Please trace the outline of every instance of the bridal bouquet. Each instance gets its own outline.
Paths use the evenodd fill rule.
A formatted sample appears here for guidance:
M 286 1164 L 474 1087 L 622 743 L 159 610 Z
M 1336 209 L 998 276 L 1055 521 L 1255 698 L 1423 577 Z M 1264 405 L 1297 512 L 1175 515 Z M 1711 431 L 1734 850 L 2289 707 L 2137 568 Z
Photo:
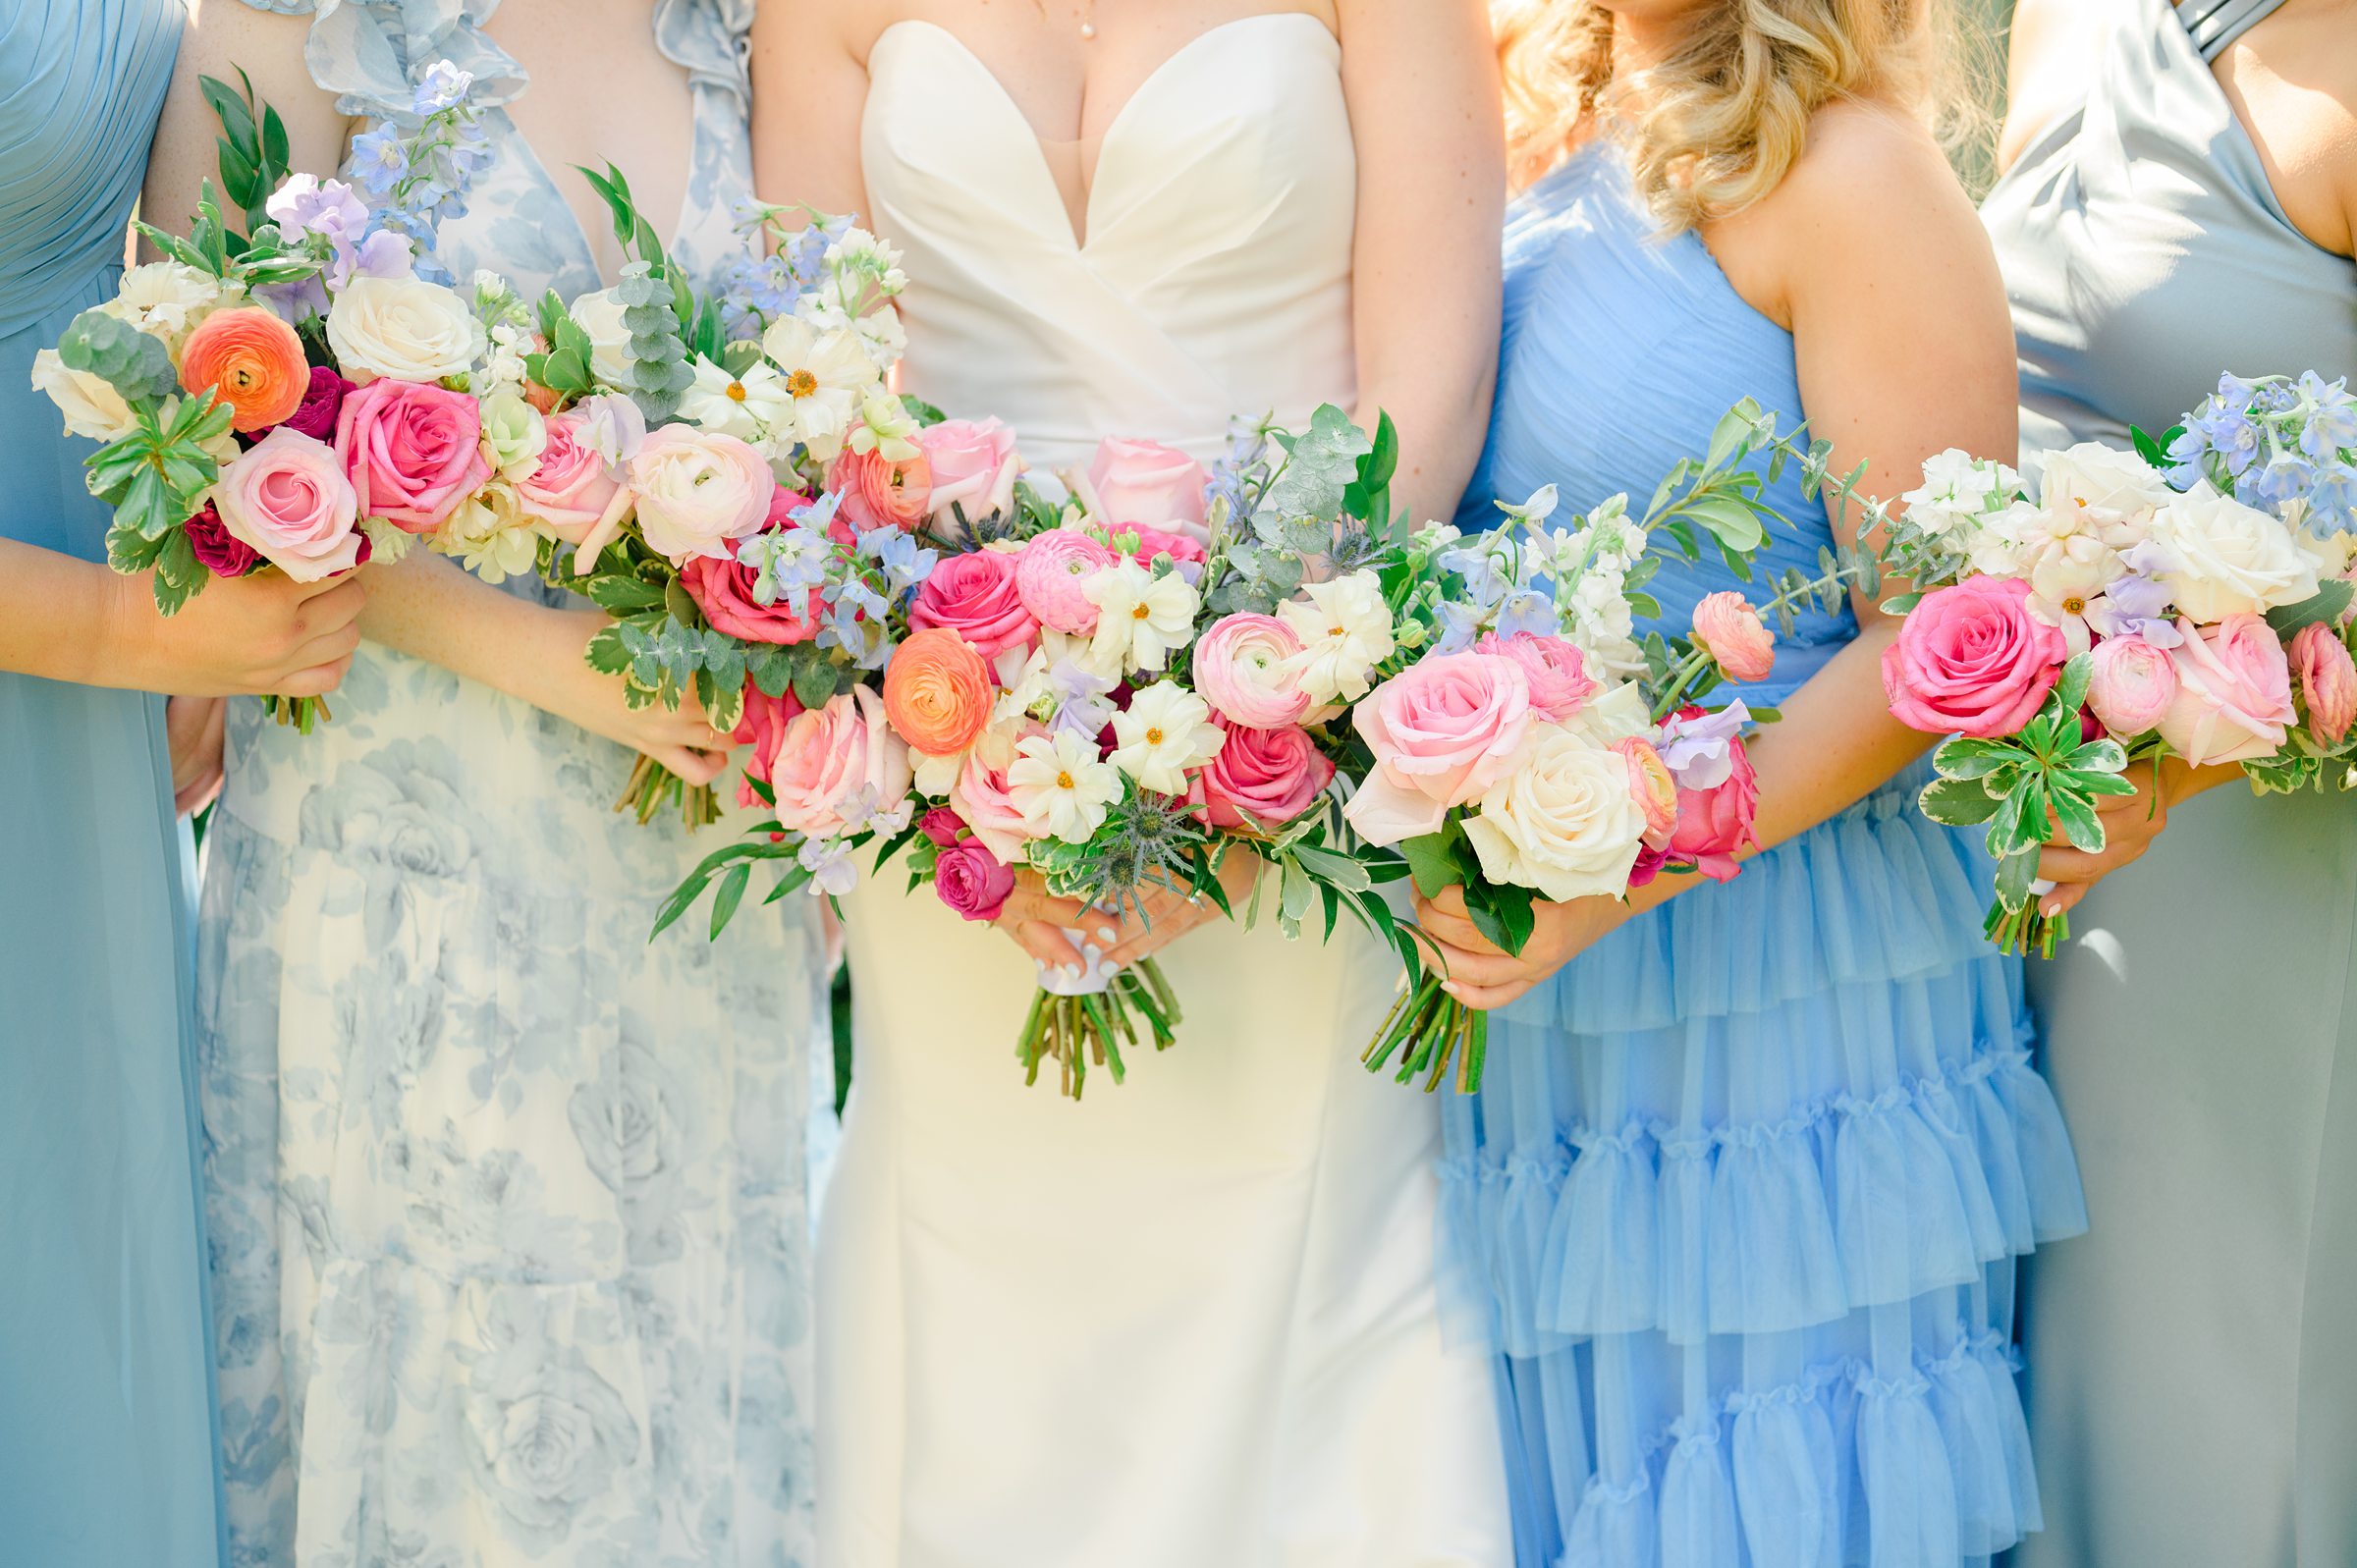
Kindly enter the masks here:
M 1892 712 L 1911 727 L 1945 736 L 1922 806 L 1937 822 L 1985 825 L 1999 874 L 1987 930 L 2002 948 L 2050 953 L 2068 922 L 2037 911 L 2039 850 L 2057 827 L 2075 847 L 2097 853 L 2106 841 L 2097 797 L 2134 792 L 2124 770 L 2174 755 L 2191 765 L 2239 764 L 2260 792 L 2350 786 L 2357 678 L 2348 644 L 2352 507 L 2357 504 L 2357 403 L 2341 383 L 2303 377 L 2222 378 L 2218 393 L 2159 441 L 2138 432 L 2132 454 L 2091 443 L 2042 455 L 2037 485 L 2003 465 L 1949 452 L 1934 459 L 1891 532 L 1886 567 L 1924 590 L 1885 606 L 1906 618 L 1883 667 Z

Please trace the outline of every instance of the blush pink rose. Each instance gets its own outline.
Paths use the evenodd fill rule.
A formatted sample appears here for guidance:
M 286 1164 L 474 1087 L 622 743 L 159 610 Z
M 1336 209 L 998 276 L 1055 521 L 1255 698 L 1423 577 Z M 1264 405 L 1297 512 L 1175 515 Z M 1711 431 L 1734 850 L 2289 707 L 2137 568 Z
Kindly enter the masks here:
M 474 397 L 438 386 L 384 377 L 345 394 L 338 410 L 334 448 L 357 496 L 360 514 L 385 518 L 409 533 L 432 531 L 487 481 L 492 467 L 481 450 L 480 406 Z
M 1116 562 L 1112 550 L 1088 535 L 1073 529 L 1056 529 L 1032 537 L 1017 555 L 1017 589 L 1022 604 L 1041 624 L 1067 634 L 1086 634 L 1095 628 L 1099 608 L 1084 593 L 1084 584 L 1100 570 Z
M 1772 674 L 1775 660 L 1774 639 L 1749 602 L 1737 592 L 1722 590 L 1705 596 L 1697 605 L 1692 621 L 1694 635 L 1732 681 L 1745 682 L 1764 680 Z
M 1508 658 L 1521 667 L 1530 685 L 1532 708 L 1550 723 L 1564 723 L 1576 715 L 1598 688 L 1584 672 L 1584 659 L 1576 647 L 1559 637 L 1518 631 L 1507 636 L 1487 632 L 1476 644 L 1476 651 Z
M 550 415 L 544 421 L 546 440 L 535 470 L 516 484 L 520 512 L 545 525 L 553 534 L 569 543 L 579 544 L 614 505 L 623 489 L 622 476 L 586 440 L 589 421 L 586 415 L 571 410 Z
M 791 597 L 784 594 L 765 607 L 752 594 L 758 572 L 736 559 L 740 541 L 725 541 L 726 557 L 691 556 L 680 569 L 680 582 L 715 629 L 745 642 L 793 644 L 809 640 L 818 630 L 816 620 L 795 615 Z M 819 608 L 817 593 L 811 593 L 804 607 L 815 614 Z
M 1013 431 L 995 417 L 976 421 L 951 419 L 916 431 L 912 438 L 925 459 L 930 473 L 929 514 L 938 519 L 954 520 L 960 512 L 968 523 L 1008 510 L 1013 503 L 1014 481 L 1020 466 Z
M 1883 651 L 1883 677 L 1891 713 L 1903 723 L 1925 732 L 1990 738 L 2015 733 L 2035 715 L 2056 682 L 2068 649 L 2061 630 L 2038 621 L 2028 610 L 2029 583 L 2019 579 L 1977 576 L 1928 594 L 1903 620 L 1897 640 Z
M 1353 828 L 1372 844 L 1388 844 L 1440 830 L 1449 809 L 1476 798 L 1507 772 L 1532 720 L 1529 685 L 1520 664 L 1497 655 L 1469 652 L 1427 658 L 1373 689 L 1353 710 L 1353 723 L 1373 753 L 1375 766 L 1344 811 Z
M 751 781 L 769 784 L 790 724 L 805 710 L 790 688 L 779 697 L 770 697 L 748 679 L 744 688 L 742 714 L 731 737 L 734 744 L 751 746 L 751 754 L 743 769 L 747 779 L 740 784 L 738 798 L 740 806 L 752 807 L 760 804 Z
M 949 794 L 950 804 L 981 843 L 1000 861 L 1012 863 L 1019 859 L 1032 835 L 1025 829 L 1022 816 L 1009 789 L 1005 764 L 994 767 L 980 755 L 985 748 L 978 745 L 965 759 Z M 1003 752 L 1005 762 L 1012 762 L 1016 742 L 1030 734 L 1043 732 L 1044 727 L 1026 723 Z
M 2308 714 L 2308 728 L 2313 737 L 2324 746 L 2336 745 L 2345 738 L 2357 717 L 2357 668 L 2339 634 L 2331 627 L 2320 622 L 2301 628 L 2291 644 L 2291 661 Z
M 1201 798 L 1209 821 L 1214 827 L 1274 829 L 1293 820 L 1307 810 L 1334 777 L 1335 768 L 1300 728 L 1263 729 L 1233 727 L 1227 730 L 1220 751 L 1192 778 L 1190 794 Z
M 913 779 L 907 746 L 892 731 L 875 689 L 862 685 L 835 695 L 820 709 L 804 711 L 788 724 L 768 779 L 776 796 L 777 820 L 786 830 L 823 838 L 844 831 L 847 810 L 864 795 L 868 809 L 889 809 L 905 798 Z
M 921 630 L 940 626 L 957 632 L 985 660 L 993 660 L 1008 649 L 1030 644 L 1037 636 L 1039 622 L 1025 606 L 1019 593 L 1017 556 L 1007 552 L 979 551 L 943 558 L 919 588 L 909 615 L 911 627 Z
M 1153 441 L 1110 437 L 1100 443 L 1086 474 L 1101 518 L 1111 524 L 1160 527 L 1174 522 L 1201 523 L 1206 515 L 1205 492 L 1210 478 L 1203 466 L 1188 455 Z
M 222 466 L 209 497 L 227 532 L 297 581 L 314 581 L 356 566 L 365 537 L 358 531 L 359 501 L 336 452 L 317 440 L 282 427 L 273 430 L 248 450 Z
M 839 516 L 857 532 L 887 525 L 914 533 L 929 514 L 932 487 L 929 464 L 924 456 L 897 463 L 876 452 L 846 452 L 839 457 L 828 475 L 828 487 L 842 494 Z
M 1721 883 L 1732 879 L 1740 870 L 1733 856 L 1743 847 L 1758 843 L 1753 830 L 1758 796 L 1756 776 L 1740 737 L 1730 740 L 1731 769 L 1726 781 L 1708 789 L 1678 789 L 1677 822 L 1667 849 L 1670 859 L 1692 861 L 1701 873 Z
M 2158 728 L 2169 746 L 2195 766 L 2242 761 L 2269 756 L 2281 747 L 2296 717 L 2291 698 L 2290 672 L 2281 643 L 2261 616 L 2241 612 L 2200 628 L 2184 618 L 2178 623 L 2185 641 L 2173 651 L 2178 686 L 2177 696 Z
M 2093 649 L 2086 702 L 2089 710 L 2108 733 L 2130 739 L 2157 726 L 2176 698 L 2178 685 L 2174 663 L 2166 651 L 2136 635 L 2107 639 Z
M 1015 883 L 1013 871 L 992 854 L 977 838 L 939 847 L 935 863 L 935 892 L 945 905 L 967 921 L 988 922 L 997 920 Z
M 1230 614 L 1214 623 L 1197 642 L 1190 658 L 1195 690 L 1233 728 L 1275 730 L 1294 725 L 1310 707 L 1309 695 L 1302 689 L 1291 662 L 1303 645 L 1289 623 L 1264 613 Z

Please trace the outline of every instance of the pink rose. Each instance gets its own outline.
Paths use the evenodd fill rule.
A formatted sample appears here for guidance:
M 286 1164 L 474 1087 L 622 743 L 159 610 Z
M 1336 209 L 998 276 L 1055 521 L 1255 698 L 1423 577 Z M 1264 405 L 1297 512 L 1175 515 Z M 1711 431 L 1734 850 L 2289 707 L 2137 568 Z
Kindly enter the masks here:
M 748 780 L 740 784 L 738 798 L 740 806 L 752 807 L 760 804 L 749 781 L 769 784 L 789 727 L 805 710 L 790 688 L 779 697 L 770 697 L 749 679 L 744 686 L 742 715 L 731 737 L 734 744 L 749 745 L 753 751 L 743 770 Z
M 1723 590 L 1706 595 L 1698 604 L 1692 619 L 1693 634 L 1732 681 L 1753 682 L 1765 679 L 1772 674 L 1775 660 L 1774 639 L 1755 610 L 1740 593 Z
M 2182 617 L 2177 623 L 2185 641 L 2173 651 L 2178 686 L 2177 697 L 2158 726 L 2169 746 L 2195 766 L 2267 757 L 2281 747 L 2297 715 L 2291 703 L 2290 673 L 2281 642 L 2260 615 L 2244 613 L 2227 616 L 2215 624 L 2197 627 Z
M 1732 768 L 1725 782 L 1707 789 L 1678 789 L 1677 822 L 1667 850 L 1671 858 L 1693 861 L 1701 873 L 1723 883 L 1738 875 L 1739 868 L 1733 857 L 1741 847 L 1758 843 L 1753 830 L 1758 794 L 1756 776 L 1741 739 L 1731 741 Z
M 1158 555 L 1169 555 L 1175 563 L 1200 565 L 1208 559 L 1204 544 L 1187 534 L 1132 524 L 1122 528 L 1122 532 L 1135 535 L 1138 543 L 1131 557 L 1141 564 L 1150 565 Z
M 1897 640 L 1883 652 L 1883 676 L 1891 711 L 1903 723 L 1925 732 L 1991 738 L 2015 733 L 2035 715 L 2057 678 L 2068 648 L 2060 629 L 2039 622 L 2027 609 L 2027 581 L 1976 576 L 1928 594 L 1902 621 Z
M 1029 645 L 1036 637 L 1039 623 L 1025 606 L 1019 593 L 1017 556 L 993 550 L 944 557 L 920 586 L 908 617 L 913 629 L 944 627 L 958 632 L 986 660 L 994 660 L 1007 649 Z
M 649 547 L 677 566 L 695 556 L 727 557 L 727 541 L 747 537 L 763 527 L 778 487 L 767 460 L 745 442 L 729 435 L 676 423 L 649 432 L 628 462 L 629 485 L 635 499 L 640 531 Z
M 1372 690 L 1353 710 L 1353 722 L 1374 755 L 1375 767 L 1345 809 L 1345 816 L 1366 840 L 1381 845 L 1439 831 L 1448 809 L 1476 798 L 1507 772 L 1531 721 L 1530 686 L 1519 663 L 1502 656 L 1470 652 L 1427 658 Z
M 297 581 L 313 581 L 356 567 L 364 538 L 356 526 L 360 503 L 336 451 L 316 440 L 281 427 L 221 468 L 210 498 L 227 532 Z
M 929 467 L 931 488 L 927 504 L 933 518 L 954 521 L 959 511 L 969 523 L 1009 509 L 1013 503 L 1014 481 L 1020 465 L 1013 432 L 995 417 L 977 421 L 953 419 L 918 430 L 912 437 Z
M 2086 705 L 2107 732 L 2131 739 L 2158 725 L 2177 696 L 2178 682 L 2175 668 L 2168 652 L 2138 636 L 2120 636 L 2099 643 L 2093 650 Z
M 1078 530 L 1057 529 L 1032 537 L 1017 555 L 1017 590 L 1022 605 L 1042 625 L 1067 634 L 1084 634 L 1094 630 L 1099 609 L 1083 592 L 1085 582 L 1101 569 L 1114 564 L 1114 554 L 1104 545 Z
M 745 642 L 791 644 L 808 641 L 818 630 L 817 621 L 795 615 L 791 597 L 782 593 L 771 605 L 761 605 L 752 593 L 758 572 L 737 560 L 738 540 L 724 543 L 725 557 L 694 556 L 688 559 L 679 571 L 681 584 L 715 629 Z M 815 613 L 819 608 L 817 592 L 813 591 L 803 607 Z
M 939 848 L 935 863 L 935 891 L 945 905 L 968 921 L 987 922 L 997 920 L 1014 885 L 1014 874 L 978 840 L 966 840 Z
M 1210 477 L 1201 464 L 1185 454 L 1146 439 L 1107 438 L 1100 443 L 1086 475 L 1101 520 L 1113 524 L 1163 526 L 1173 522 L 1201 523 L 1206 515 L 1205 492 Z
M 1310 705 L 1289 661 L 1303 647 L 1290 624 L 1269 614 L 1230 614 L 1214 623 L 1197 642 L 1190 659 L 1196 692 L 1233 728 L 1273 730 L 1295 725 Z
M 343 399 L 352 389 L 352 385 L 330 368 L 315 365 L 310 370 L 306 389 L 297 409 L 282 422 L 285 427 L 321 441 L 332 443 Z
M 887 525 L 913 533 L 928 515 L 932 489 L 929 464 L 924 455 L 898 464 L 877 452 L 846 452 L 837 460 L 828 476 L 828 487 L 842 494 L 840 516 L 858 532 Z
M 937 847 L 949 847 L 959 842 L 965 836 L 965 825 L 954 810 L 946 806 L 935 806 L 926 810 L 918 820 L 919 833 Z
M 385 518 L 410 533 L 426 533 L 438 526 L 488 480 L 492 467 L 481 450 L 480 406 L 474 397 L 438 386 L 385 377 L 346 394 L 338 411 L 334 447 L 357 496 L 360 514 Z
M 2330 626 L 2319 622 L 2301 628 L 2291 644 L 2291 663 L 2298 676 L 2301 696 L 2308 710 L 2308 727 L 2313 737 L 2324 746 L 2337 745 L 2348 733 L 2353 722 L 2357 722 L 2357 668 L 2340 636 Z
M 1508 658 L 1521 667 L 1531 687 L 1531 706 L 1549 723 L 1563 723 L 1575 716 L 1597 689 L 1594 681 L 1584 674 L 1584 658 L 1576 647 L 1559 637 L 1519 631 L 1503 637 L 1494 632 L 1485 634 L 1476 645 L 1476 651 Z
M 1193 777 L 1191 794 L 1200 794 L 1209 821 L 1214 827 L 1275 829 L 1304 813 L 1333 778 L 1335 768 L 1300 728 L 1265 729 L 1234 727 L 1228 729 L 1219 753 Z
M 214 503 L 208 501 L 184 523 L 184 531 L 197 560 L 218 577 L 239 577 L 250 572 L 260 561 L 259 553 L 228 532 Z
M 520 512 L 543 523 L 557 538 L 579 545 L 616 502 L 623 489 L 622 475 L 590 442 L 589 417 L 571 410 L 548 416 L 544 422 L 546 440 L 536 469 L 516 484 Z
M 1028 734 L 1042 732 L 1043 727 L 1026 723 L 1004 749 L 1000 765 L 994 767 L 981 755 L 985 748 L 979 744 L 966 757 L 950 791 L 949 802 L 975 837 L 1000 861 L 1012 863 L 1018 859 L 1031 837 L 1009 789 L 1005 766 L 1014 758 L 1014 742 Z
M 823 838 L 844 831 L 847 812 L 856 801 L 870 810 L 891 808 L 906 796 L 913 778 L 906 745 L 892 732 L 875 689 L 862 685 L 833 696 L 823 708 L 803 712 L 788 726 L 768 779 L 776 794 L 777 820 L 786 830 Z

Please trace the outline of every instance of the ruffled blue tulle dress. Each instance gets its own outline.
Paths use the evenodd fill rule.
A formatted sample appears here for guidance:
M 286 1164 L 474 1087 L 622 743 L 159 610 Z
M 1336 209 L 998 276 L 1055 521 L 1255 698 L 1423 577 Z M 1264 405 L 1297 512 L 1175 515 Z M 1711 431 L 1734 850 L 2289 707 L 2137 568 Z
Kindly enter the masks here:
M 1545 985 L 1495 1016 L 1483 1091 L 1447 1101 L 1442 1267 L 1454 1310 L 1493 1345 L 1523 1568 L 1946 1568 L 2000 1553 L 2041 1521 L 2013 1352 L 2014 1259 L 2086 1225 L 2079 1181 L 2057 1107 L 2033 1066 L 2019 962 L 1999 957 L 1980 936 L 1991 868 L 1975 833 L 1937 827 L 1913 809 L 1920 765 L 1835 818 L 1754 859 L 1729 884 L 1697 888 L 1617 929 Z M 1507 223 L 1504 340 L 1493 430 L 1460 524 L 1497 522 L 1492 504 L 1555 481 L 1570 509 L 1625 491 L 1641 503 L 1678 457 L 1700 455 L 1717 418 L 1746 395 L 1793 419 L 1800 411 L 1791 337 L 1741 299 L 1696 236 L 1660 237 L 1616 151 L 1592 145 L 1518 199 Z M 1848 609 L 1804 615 L 1767 681 L 1737 690 L 1756 706 L 1778 704 L 1858 633 Z M 1764 566 L 1812 569 L 1831 528 L 1788 470 L 1770 493 L 1786 519 Z M 1684 627 L 1702 594 L 1742 585 L 1718 561 L 1666 568 L 1654 581 L 1665 629 Z

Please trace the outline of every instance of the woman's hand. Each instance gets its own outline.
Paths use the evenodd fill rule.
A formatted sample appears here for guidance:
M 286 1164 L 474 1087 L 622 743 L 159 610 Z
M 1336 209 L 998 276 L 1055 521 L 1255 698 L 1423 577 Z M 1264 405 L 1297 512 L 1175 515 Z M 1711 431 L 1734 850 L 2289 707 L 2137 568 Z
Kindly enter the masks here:
M 633 709 L 627 704 L 623 677 L 594 671 L 583 658 L 588 641 L 611 622 L 602 610 L 527 607 L 525 664 L 502 682 L 503 688 L 539 708 L 641 753 L 690 784 L 710 784 L 726 768 L 731 740 L 712 728 L 692 691 L 685 693 L 677 710 L 657 702 Z
M 2037 875 L 2058 886 L 2041 901 L 2040 912 L 2051 917 L 2073 908 L 2101 879 L 2143 856 L 2165 826 L 2170 808 L 2241 773 L 2233 767 L 2189 768 L 2179 757 L 2162 760 L 2157 773 L 2150 763 L 2131 763 L 2127 776 L 2136 784 L 2136 793 L 2099 796 L 2094 801 L 2106 834 L 2106 848 L 2093 854 L 2072 847 L 2058 830 L 2041 853 Z
M 211 579 L 174 615 L 166 618 L 154 606 L 149 573 L 118 577 L 104 625 L 99 658 L 105 665 L 92 681 L 186 696 L 271 695 L 311 698 L 332 691 L 341 681 L 360 637 L 357 621 L 365 599 L 365 591 L 352 573 L 302 584 L 272 568 L 247 577 Z
M 1014 870 L 1015 884 L 992 924 L 1033 959 L 1050 968 L 1086 969 L 1086 959 L 1070 937 L 1072 932 L 1084 932 L 1101 950 L 1112 947 L 1120 929 L 1111 918 L 1074 899 L 1051 896 L 1040 874 L 1024 866 Z
M 1113 963 L 1126 966 L 1152 956 L 1186 933 L 1212 921 L 1229 918 L 1209 896 L 1192 896 L 1167 888 L 1151 887 L 1139 891 L 1144 919 L 1124 918 L 1115 928 L 1117 944 L 1108 956 Z M 1249 899 L 1263 864 L 1258 855 L 1230 845 L 1218 866 L 1218 878 L 1232 907 L 1240 909 Z
M 187 816 L 199 810 L 217 794 L 224 778 L 224 743 L 227 701 L 219 697 L 172 697 L 166 704 L 167 730 L 176 814 Z
M 1534 930 L 1519 955 L 1507 953 L 1481 934 L 1467 913 L 1460 887 L 1452 886 L 1430 900 L 1418 894 L 1415 900 L 1417 922 L 1434 946 L 1423 950 L 1427 967 L 1444 977 L 1443 990 L 1470 1008 L 1487 1012 L 1509 1003 L 1548 979 L 1585 949 L 1630 917 L 1633 908 L 1623 899 L 1598 895 L 1561 903 L 1533 900 Z

